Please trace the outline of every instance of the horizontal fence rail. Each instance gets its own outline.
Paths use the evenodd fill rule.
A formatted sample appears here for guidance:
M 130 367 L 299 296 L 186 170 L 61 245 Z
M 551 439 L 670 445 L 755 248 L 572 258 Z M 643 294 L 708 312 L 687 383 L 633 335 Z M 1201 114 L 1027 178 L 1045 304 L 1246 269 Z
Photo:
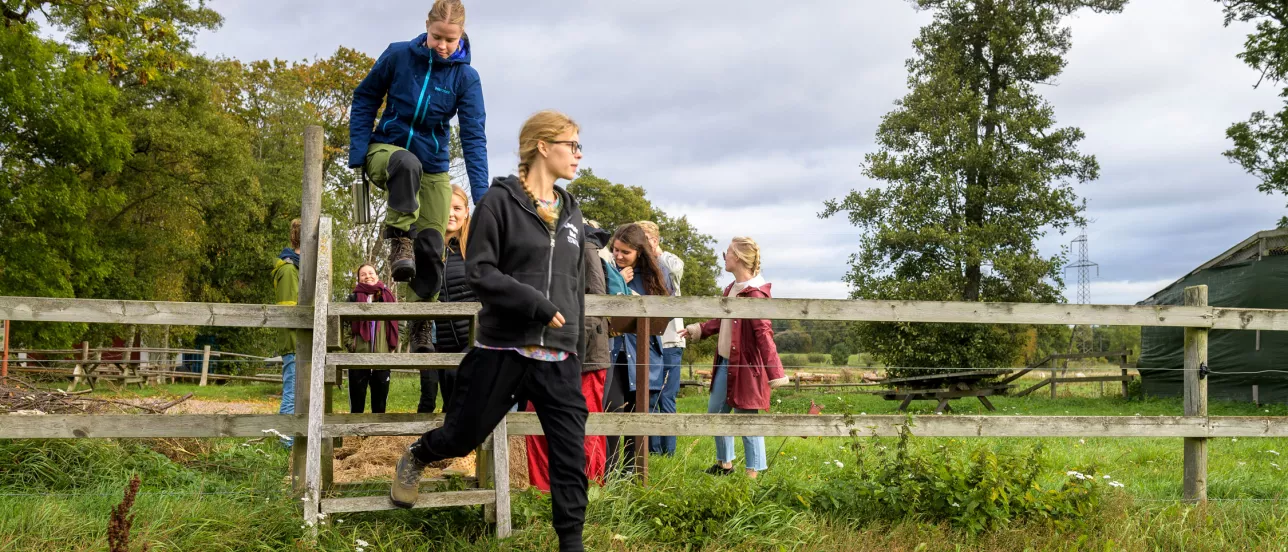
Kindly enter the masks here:
M 1288 331 L 1288 310 L 1171 306 L 1153 306 L 852 300 L 719 298 L 715 297 L 599 296 L 586 296 L 586 307 L 588 316 L 674 318 L 758 318 L 793 320 L 1003 324 L 1067 324 L 1128 325 L 1243 330 Z M 0 297 L 0 320 L 29 321 L 312 329 L 313 307 L 216 303 L 192 303 L 15 297 Z M 477 303 L 334 303 L 328 307 L 328 316 L 377 320 L 429 318 L 469 318 L 478 312 Z
M 312 328 L 312 308 L 304 307 L 252 304 L 163 302 L 115 300 L 15 297 L 0 297 L 0 318 L 16 321 L 168 325 L 281 328 Z
M 1116 437 L 1147 438 L 1288 437 L 1288 419 L 1280 417 L 1101 416 L 938 416 L 761 414 L 757 415 L 691 414 L 592 413 L 588 416 L 587 435 L 646 435 L 709 436 L 713 435 L 791 437 L 897 436 L 906 428 L 917 437 Z M 278 433 L 288 436 L 304 435 L 305 423 L 297 416 L 270 414 L 187 414 L 179 415 L 81 415 L 7 416 L 0 428 L 0 439 L 45 438 L 176 438 L 261 437 Z M 418 435 L 442 424 L 443 414 L 333 414 L 325 416 L 324 437 Z M 512 413 L 507 416 L 507 430 L 510 435 L 543 435 L 536 413 Z
M 1288 310 L 1173 306 L 1092 305 L 1017 303 L 796 299 L 764 299 L 707 297 L 615 296 L 587 295 L 586 315 L 598 316 L 701 319 L 706 318 L 758 318 L 789 320 L 1007 324 L 1062 324 L 1131 325 L 1165 327 L 1196 327 L 1214 329 L 1288 331 Z M 329 315 L 376 320 L 467 317 L 477 313 L 477 303 L 338 303 L 330 306 Z

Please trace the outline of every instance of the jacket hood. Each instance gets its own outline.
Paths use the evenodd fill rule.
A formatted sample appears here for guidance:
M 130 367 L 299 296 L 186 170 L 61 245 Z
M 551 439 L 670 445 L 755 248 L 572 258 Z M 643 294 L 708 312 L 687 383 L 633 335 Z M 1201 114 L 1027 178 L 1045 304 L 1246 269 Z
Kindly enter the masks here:
M 298 267 L 300 260 L 300 255 L 289 247 L 284 247 L 282 251 L 278 254 L 279 263 L 284 262 L 290 262 L 294 264 Z
M 509 195 L 526 207 L 532 209 L 532 201 L 529 197 L 518 177 L 514 175 L 510 175 L 505 177 L 495 177 L 492 181 L 491 187 L 499 187 L 507 191 Z M 569 193 L 561 187 L 556 185 L 553 190 L 561 196 L 565 210 L 569 206 L 577 206 L 578 204 L 575 198 Z
M 737 294 L 741 296 L 752 290 L 758 291 L 762 293 L 767 297 L 772 297 L 771 293 L 772 283 L 766 281 L 762 274 L 758 274 L 747 282 L 746 287 Z M 730 283 L 725 289 L 725 294 L 727 295 L 735 283 Z
M 452 55 L 445 59 L 432 50 L 426 47 L 427 33 L 422 33 L 410 41 L 411 48 L 417 55 L 430 58 L 435 62 L 440 63 L 447 63 L 451 64 L 458 63 L 469 65 L 471 60 L 471 54 L 470 43 L 467 35 L 462 36 L 459 47 Z
M 591 243 L 597 248 L 603 249 L 611 238 L 611 234 L 605 230 L 599 228 L 595 228 L 589 225 L 585 225 L 584 229 L 587 243 Z

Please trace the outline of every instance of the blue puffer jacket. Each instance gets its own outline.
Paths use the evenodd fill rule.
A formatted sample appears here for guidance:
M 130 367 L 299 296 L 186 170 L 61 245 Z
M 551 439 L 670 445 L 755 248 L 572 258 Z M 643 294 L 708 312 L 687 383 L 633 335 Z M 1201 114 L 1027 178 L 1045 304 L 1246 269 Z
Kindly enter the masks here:
M 485 129 L 485 110 L 479 74 L 470 65 L 470 46 L 468 37 L 463 37 L 459 48 L 450 58 L 444 59 L 425 45 L 426 35 L 422 34 L 411 41 L 392 43 L 377 60 L 374 67 L 355 90 L 351 108 L 349 166 L 353 168 L 363 166 L 370 143 L 384 143 L 407 149 L 420 160 L 426 173 L 445 173 L 449 167 L 449 146 L 450 120 L 459 114 L 460 138 L 473 199 L 476 205 L 488 188 L 488 176 Z M 372 124 L 383 102 L 388 104 L 374 130 Z

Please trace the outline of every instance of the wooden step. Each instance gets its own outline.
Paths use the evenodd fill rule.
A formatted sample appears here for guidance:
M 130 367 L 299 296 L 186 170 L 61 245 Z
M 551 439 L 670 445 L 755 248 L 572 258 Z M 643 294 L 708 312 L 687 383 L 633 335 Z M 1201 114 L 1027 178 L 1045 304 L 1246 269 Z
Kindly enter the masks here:
M 493 489 L 421 493 L 413 508 L 430 508 L 495 504 L 497 492 Z M 379 511 L 401 509 L 393 505 L 388 495 L 344 498 L 329 498 L 321 500 L 321 512 L 327 514 Z
M 457 368 L 465 355 L 461 353 L 327 353 L 326 358 L 326 366 L 348 369 L 387 369 L 398 368 L 421 369 L 442 369 Z

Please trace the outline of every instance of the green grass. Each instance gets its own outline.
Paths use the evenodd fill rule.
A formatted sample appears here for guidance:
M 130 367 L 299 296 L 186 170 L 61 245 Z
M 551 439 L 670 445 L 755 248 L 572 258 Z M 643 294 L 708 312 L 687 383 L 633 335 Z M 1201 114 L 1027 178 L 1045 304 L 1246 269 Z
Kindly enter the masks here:
M 1288 465 L 1268 450 L 1288 453 L 1288 439 L 1213 439 L 1209 446 L 1209 505 L 1203 509 L 1181 505 L 1181 439 L 930 439 L 914 439 L 914 447 L 930 455 L 942 445 L 968 451 L 981 446 L 1002 454 L 1020 454 L 1040 443 L 1046 449 L 1040 461 L 1044 483 L 1058 483 L 1066 471 L 1093 468 L 1127 485 L 1123 490 L 1106 489 L 1101 507 L 1079 527 L 1061 529 L 1041 522 L 1020 521 L 997 531 L 975 535 L 929 520 L 875 521 L 827 514 L 809 499 L 789 497 L 786 489 L 824 490 L 857 468 L 859 455 L 894 446 L 895 439 L 768 438 L 771 468 L 756 482 L 741 476 L 714 478 L 701 473 L 714 459 L 712 439 L 684 437 L 676 458 L 651 458 L 651 483 L 646 489 L 625 481 L 592 490 L 585 538 L 590 550 L 1151 550 L 1285 550 L 1288 543 L 1288 476 L 1273 464 Z M 358 539 L 371 543 L 365 550 L 553 550 L 547 498 L 533 492 L 516 495 L 514 505 L 516 536 L 502 543 L 493 540 L 478 508 L 354 514 L 330 518 L 316 545 L 306 540 L 298 506 L 282 485 L 288 462 L 286 451 L 274 443 L 227 440 L 3 441 L 0 449 L 0 551 L 105 549 L 106 520 L 132 473 L 142 476 L 143 488 L 135 508 L 135 546 L 145 542 L 154 550 L 353 550 Z M 1180 400 L 1099 398 L 1097 384 L 1061 386 L 1061 396 L 996 397 L 997 415 L 1179 415 Z M 773 412 L 805 413 L 811 400 L 823 405 L 827 414 L 890 414 L 897 404 L 859 393 L 792 393 L 789 388 L 775 391 Z M 124 392 L 120 395 L 177 396 L 192 392 L 202 399 L 275 401 L 279 385 L 229 385 L 201 387 L 186 385 Z M 389 403 L 393 412 L 413 412 L 418 396 L 416 376 L 395 376 Z M 1212 415 L 1288 415 L 1288 407 L 1212 402 Z M 683 508 L 681 521 L 666 521 L 668 527 L 707 515 L 717 519 L 701 536 L 684 524 L 678 534 L 659 525 L 664 508 Z M 704 412 L 707 398 L 702 390 L 686 388 L 678 404 L 682 412 Z M 988 414 L 978 402 L 956 401 L 957 414 Z M 735 511 L 710 513 L 708 506 L 742 498 Z M 190 451 L 177 462 L 161 454 L 177 447 Z M 913 413 L 930 416 L 933 403 L 914 403 Z M 335 412 L 348 411 L 343 392 L 336 394 Z

